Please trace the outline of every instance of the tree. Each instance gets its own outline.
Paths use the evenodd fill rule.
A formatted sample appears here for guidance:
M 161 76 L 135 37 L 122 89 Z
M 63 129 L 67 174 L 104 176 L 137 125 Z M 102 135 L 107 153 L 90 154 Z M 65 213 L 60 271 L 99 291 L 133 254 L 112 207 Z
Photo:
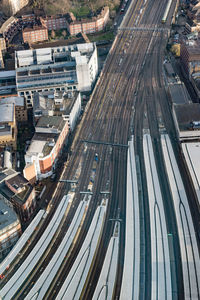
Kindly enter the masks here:
M 65 38 L 67 34 L 66 30 L 63 30 L 62 33 L 63 37 Z
M 54 30 L 52 30 L 51 33 L 51 38 L 54 39 L 56 35 L 56 34 Z

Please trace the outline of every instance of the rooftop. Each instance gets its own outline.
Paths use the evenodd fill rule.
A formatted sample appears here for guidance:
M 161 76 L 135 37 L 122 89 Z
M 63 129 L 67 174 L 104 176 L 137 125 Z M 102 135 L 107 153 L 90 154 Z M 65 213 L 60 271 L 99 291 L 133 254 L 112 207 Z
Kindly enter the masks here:
M 1 71 L 0 74 L 0 79 L 3 78 L 3 79 L 12 77 L 16 77 L 16 71 L 15 70 L 12 70 L 8 71 Z
M 23 205 L 26 201 L 33 189 L 32 185 L 19 173 L 12 169 L 4 169 L 0 174 L 0 192 L 6 199 L 10 200 L 12 199 L 18 203 L 18 204 Z M 11 190 L 6 184 L 7 181 L 15 190 L 19 189 L 19 193 L 16 193 Z
M 0 29 L 0 33 L 3 34 L 6 30 L 8 26 L 11 26 L 9 25 L 17 21 L 17 19 L 15 17 L 11 16 L 10 18 L 3 23 Z
M 185 45 L 186 48 L 189 54 L 189 56 L 188 60 L 190 61 L 195 60 L 199 60 L 200 58 L 200 54 L 199 50 L 200 46 L 200 42 L 198 39 L 197 41 L 193 41 L 193 43 L 188 45 Z
M 20 70 L 29 70 L 28 66 L 38 66 L 45 68 L 49 65 L 49 66 L 58 64 L 60 67 L 69 65 L 73 65 L 75 60 L 74 56 L 83 58 L 84 60 L 88 57 L 90 57 L 94 50 L 95 44 L 93 43 L 86 43 L 82 44 L 78 44 L 69 46 L 56 47 L 52 48 L 44 48 L 32 50 L 23 50 L 15 52 L 15 60 L 16 68 L 20 68 Z
M 24 98 L 22 97 L 16 96 L 18 97 L 9 97 L 1 99 L 1 102 L 0 103 L 3 104 L 15 104 L 15 106 L 24 106 Z
M 197 122 L 200 121 L 200 104 L 198 103 L 189 103 L 187 104 L 178 104 L 180 105 L 175 104 L 174 107 L 176 115 L 180 130 L 185 130 L 189 128 L 190 122 L 197 121 Z
M 176 104 L 186 104 L 191 102 L 191 100 L 189 95 L 186 89 L 184 84 L 175 84 L 177 83 L 169 85 L 169 90 L 172 100 L 173 103 Z
M 42 30 L 46 30 L 48 29 L 44 26 L 40 25 L 37 26 L 27 27 L 22 31 L 25 32 L 29 32 Z
M 4 200 L 0 199 L 0 231 L 4 230 L 2 229 L 6 230 L 6 227 L 10 226 L 14 223 L 19 221 L 17 216 L 13 209 L 6 204 Z
M 0 104 L 0 123 L 2 123 L 13 122 L 14 120 L 14 114 L 15 110 L 14 108 L 14 104 Z
M 38 127 L 43 128 L 47 128 L 58 129 L 56 130 L 61 131 L 63 128 L 65 124 L 65 122 L 61 116 L 42 116 L 39 120 L 36 126 L 36 133 Z

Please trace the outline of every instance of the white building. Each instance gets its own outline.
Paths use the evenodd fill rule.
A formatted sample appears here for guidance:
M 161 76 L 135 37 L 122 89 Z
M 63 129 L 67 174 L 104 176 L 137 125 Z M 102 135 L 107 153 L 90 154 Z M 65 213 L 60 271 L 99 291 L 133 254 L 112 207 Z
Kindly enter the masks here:
M 80 115 L 81 109 L 81 99 L 80 92 L 70 92 L 66 93 L 60 92 L 43 92 L 41 93 L 35 93 L 34 99 L 33 102 L 33 110 L 35 121 L 36 121 L 42 116 L 62 116 L 64 120 L 68 121 L 68 125 L 71 132 L 74 128 L 77 120 Z
M 63 92 L 76 91 L 90 91 L 95 80 L 98 70 L 97 51 L 95 43 L 84 43 L 86 44 L 81 44 L 51 48 L 47 48 L 32 50 L 16 51 L 15 55 L 16 80 L 18 95 L 26 98 L 28 108 L 32 106 L 33 96 L 35 92 L 39 92 L 53 91 L 57 92 L 61 91 Z

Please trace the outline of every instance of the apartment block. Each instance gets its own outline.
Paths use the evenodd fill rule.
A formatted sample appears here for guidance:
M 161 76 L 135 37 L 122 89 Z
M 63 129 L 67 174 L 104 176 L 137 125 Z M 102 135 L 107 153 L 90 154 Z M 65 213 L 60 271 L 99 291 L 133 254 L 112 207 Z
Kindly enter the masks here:
M 81 32 L 85 34 L 90 34 L 96 32 L 98 32 L 104 29 L 109 19 L 109 7 L 104 7 L 99 15 L 90 19 L 82 19 L 81 21 L 77 20 L 76 19 L 72 13 L 69 14 L 67 18 L 67 28 L 69 32 L 72 36 L 76 35 Z
M 52 175 L 56 166 L 57 160 L 59 155 L 62 151 L 63 146 L 66 142 L 69 131 L 68 123 L 60 116 L 42 116 L 39 120 L 35 128 L 35 133 L 31 141 L 31 143 L 25 155 L 26 166 L 24 170 L 24 176 L 27 176 L 31 179 L 36 177 L 36 180 L 39 180 L 48 177 Z M 32 170 L 32 176 L 30 175 Z M 31 168 L 27 167 L 31 166 Z
M 61 15 L 56 15 L 58 16 L 52 16 L 40 17 L 41 24 L 47 28 L 49 30 L 57 30 L 62 29 L 67 27 L 66 17 Z
M 0 29 L 0 35 L 3 36 L 6 42 L 11 42 L 14 36 L 20 31 L 21 31 L 22 27 L 22 20 L 13 16 L 10 17 L 10 18 L 3 23 Z
M 182 43 L 181 46 L 180 57 L 182 65 L 184 69 L 184 70 L 190 79 L 191 79 L 192 72 L 193 73 L 200 72 L 200 44 L 199 40 L 195 42 L 192 43 L 194 44 L 188 44 Z
M 24 43 L 28 43 L 30 44 L 43 41 L 48 40 L 48 31 L 46 27 L 42 26 L 34 26 L 31 28 L 25 28 L 22 32 L 23 39 Z
M 58 92 L 87 91 L 91 90 L 94 81 L 98 72 L 97 50 L 95 43 L 86 43 L 84 44 L 80 44 L 68 46 L 20 51 L 15 52 L 16 81 L 17 87 L 18 96 L 24 96 L 28 107 L 32 107 L 34 94 L 37 93 L 52 91 L 53 92 Z

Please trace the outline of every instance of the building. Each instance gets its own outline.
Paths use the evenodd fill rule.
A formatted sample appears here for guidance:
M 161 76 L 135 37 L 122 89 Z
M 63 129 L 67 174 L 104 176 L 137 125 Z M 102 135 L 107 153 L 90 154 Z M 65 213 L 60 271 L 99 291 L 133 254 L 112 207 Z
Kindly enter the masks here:
M 36 23 L 36 19 L 35 14 L 29 14 L 27 15 L 23 15 L 21 16 L 23 25 L 27 25 L 25 26 L 30 25 L 34 25 Z
M 19 238 L 21 235 L 21 225 L 19 219 L 16 214 L 12 207 L 12 206 L 0 193 L 0 261 L 2 261 L 16 243 Z
M 179 82 L 181 83 L 175 83 L 168 85 L 168 89 L 170 97 L 171 100 L 173 104 L 185 104 L 192 103 L 191 97 L 190 96 L 184 84 L 185 83 Z
M 31 28 L 25 28 L 22 32 L 23 39 L 24 43 L 28 43 L 30 44 L 34 43 L 48 40 L 48 31 L 46 27 L 44 26 L 34 26 Z
M 189 103 L 185 104 L 174 104 L 173 107 L 173 116 L 177 132 L 177 135 L 180 141 L 193 140 L 199 139 L 200 137 L 200 104 L 198 103 Z
M 190 80 L 191 78 L 192 73 L 199 72 L 200 70 L 200 42 L 199 40 L 195 42 L 194 41 L 192 45 L 188 45 L 183 43 L 181 45 L 180 57 L 183 68 Z
M 36 198 L 35 189 L 26 178 L 24 178 L 21 174 L 17 172 L 12 169 L 6 169 L 0 172 L 0 194 L 4 196 L 13 206 L 16 212 L 22 221 L 27 221 L 33 213 L 36 206 Z
M 4 62 L 2 52 L 0 49 L 0 69 L 3 69 L 4 67 Z
M 73 131 L 74 128 L 81 111 L 81 97 L 79 92 L 70 92 L 66 93 L 60 92 L 45 92 L 41 93 L 36 93 L 34 98 L 33 107 L 33 112 L 35 120 L 35 122 L 37 122 L 41 116 L 61 116 L 68 122 L 69 130 Z
M 67 18 L 67 28 L 70 34 L 70 35 L 74 36 L 81 32 L 85 34 L 88 34 L 98 32 L 104 29 L 109 19 L 109 7 L 104 7 L 101 11 L 101 13 L 96 17 L 94 17 L 90 19 L 82 19 L 81 21 L 77 20 L 76 19 L 73 14 L 74 13 L 70 13 Z
M 21 31 L 22 27 L 22 20 L 18 18 L 11 16 L 10 18 L 3 23 L 0 29 L 0 35 L 4 37 L 7 42 L 11 42 L 13 37 L 20 31 Z
M 35 133 L 31 141 L 31 143 L 25 155 L 25 159 L 26 165 L 24 172 L 24 176 L 28 175 L 29 179 L 31 176 L 30 172 L 32 171 L 32 178 L 36 177 L 37 180 L 45 178 L 52 175 L 54 171 L 58 157 L 61 152 L 63 147 L 66 142 L 69 130 L 68 123 L 60 116 L 42 116 L 39 120 L 35 128 Z M 31 169 L 26 167 L 31 166 Z
M 29 3 L 29 0 L 3 0 L 4 5 L 8 5 L 9 6 L 10 14 L 14 15 L 15 14 L 21 9 Z
M 0 49 L 2 52 L 3 55 L 6 51 L 6 43 L 5 39 L 1 33 L 0 38 Z
M 27 120 L 27 111 L 25 102 L 24 97 L 20 97 L 19 96 L 15 97 L 10 97 L 4 98 L 0 100 L 0 105 L 3 104 L 14 104 L 15 106 L 15 117 L 17 122 L 26 122 Z
M 98 71 L 97 51 L 95 43 L 84 43 L 86 44 L 81 44 L 51 48 L 46 48 L 33 50 L 17 51 L 15 53 L 16 79 L 17 85 L 17 91 L 19 96 L 24 96 L 28 107 L 32 107 L 32 103 L 35 92 L 42 92 L 53 91 L 57 92 L 62 91 L 62 92 L 79 91 L 90 91 L 97 75 Z
M 14 70 L 10 70 L 12 71 L 1 71 L 0 74 L 0 98 L 8 96 L 17 96 L 16 83 L 16 71 Z
M 58 15 L 56 16 L 52 16 L 40 17 L 41 24 L 47 28 L 49 30 L 57 30 L 62 29 L 67 27 L 66 17 L 62 15 Z
M 5 147 L 7 146 L 12 148 L 15 150 L 16 150 L 17 144 L 17 128 L 15 116 L 15 105 L 13 104 L 0 104 L 0 145 L 1 147 Z

